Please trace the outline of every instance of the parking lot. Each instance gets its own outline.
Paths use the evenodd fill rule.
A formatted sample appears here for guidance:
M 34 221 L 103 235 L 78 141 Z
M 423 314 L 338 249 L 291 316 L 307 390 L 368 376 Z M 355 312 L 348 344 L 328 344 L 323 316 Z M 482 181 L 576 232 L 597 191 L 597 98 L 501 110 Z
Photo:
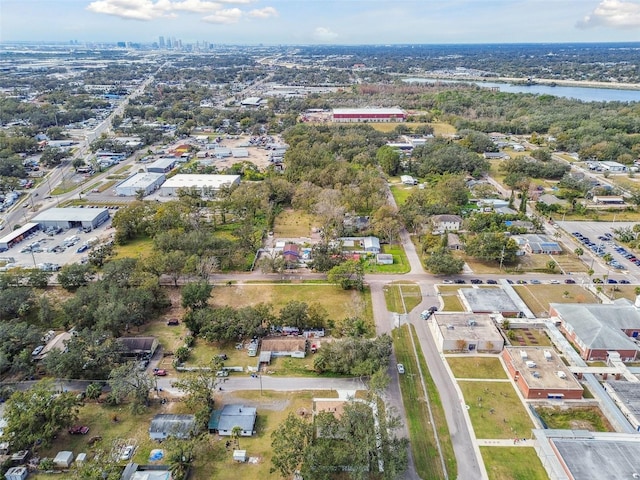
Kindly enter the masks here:
M 84 232 L 81 228 L 64 230 L 59 233 L 50 235 L 41 230 L 36 232 L 0 255 L 3 259 L 13 259 L 7 266 L 14 267 L 32 268 L 38 265 L 49 264 L 62 266 L 66 264 L 81 262 L 89 254 L 89 248 L 83 247 L 84 245 L 104 243 L 109 240 L 112 233 L 111 226 L 111 219 L 104 224 L 89 232 Z
M 558 222 L 559 226 L 565 230 L 572 238 L 576 245 L 583 249 L 585 253 L 590 252 L 592 256 L 597 256 L 600 263 L 611 269 L 609 277 L 613 283 L 622 281 L 626 283 L 627 279 L 623 276 L 628 273 L 635 276 L 640 274 L 640 258 L 630 249 L 619 244 L 614 238 L 614 229 L 631 228 L 637 223 L 631 222 Z M 606 254 L 610 254 L 613 258 L 607 266 L 602 257 Z

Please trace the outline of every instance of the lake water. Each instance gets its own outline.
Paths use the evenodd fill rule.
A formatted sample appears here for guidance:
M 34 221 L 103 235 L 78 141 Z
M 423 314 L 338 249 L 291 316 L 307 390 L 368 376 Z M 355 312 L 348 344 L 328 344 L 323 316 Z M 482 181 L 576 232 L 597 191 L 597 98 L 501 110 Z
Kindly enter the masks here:
M 479 86 L 487 88 L 499 88 L 500 92 L 515 93 L 528 93 L 569 98 L 590 102 L 612 101 L 627 102 L 640 102 L 640 90 L 634 90 L 564 86 L 559 85 L 554 87 L 546 85 L 533 85 L 529 86 L 495 82 L 471 81 L 442 80 L 427 78 L 407 78 L 402 81 L 409 83 L 472 83 Z

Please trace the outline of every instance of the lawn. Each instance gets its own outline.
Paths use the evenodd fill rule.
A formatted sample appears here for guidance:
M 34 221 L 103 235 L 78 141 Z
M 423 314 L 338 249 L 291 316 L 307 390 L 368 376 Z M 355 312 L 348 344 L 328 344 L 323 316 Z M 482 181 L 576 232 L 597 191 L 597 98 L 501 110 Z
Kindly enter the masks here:
M 385 285 L 384 289 L 385 300 L 387 305 L 387 309 L 392 312 L 403 313 L 407 313 L 413 310 L 422 300 L 421 292 L 419 286 L 413 283 L 406 283 L 394 283 Z
M 548 480 L 548 476 L 534 448 L 526 447 L 490 447 L 482 446 L 480 449 L 488 475 L 489 480 Z
M 447 296 L 442 295 L 442 299 L 443 305 L 442 311 L 450 311 L 459 312 L 465 310 L 459 298 L 459 297 L 451 295 Z
M 378 265 L 375 260 L 375 257 L 372 256 L 370 260 L 365 264 L 365 273 L 380 273 L 401 274 L 410 272 L 411 267 L 409 263 L 405 252 L 401 244 L 383 244 L 381 253 L 389 254 L 393 255 L 393 264 L 389 265 Z
M 275 219 L 274 232 L 274 236 L 277 238 L 289 238 L 310 237 L 312 232 L 313 225 L 315 220 L 313 216 L 299 210 L 288 209 L 281 212 Z
M 449 478 L 456 478 L 456 468 L 455 458 L 444 413 L 439 396 L 432 379 L 416 338 L 414 337 L 419 359 L 415 357 L 408 326 L 393 330 L 394 349 L 398 362 L 403 364 L 405 368 L 405 374 L 400 376 L 400 385 L 407 418 L 410 441 L 417 473 L 422 478 L 429 479 L 444 478 L 435 440 L 433 426 L 429 419 L 429 415 L 421 384 L 418 377 L 419 372 L 417 364 L 420 363 L 428 393 L 429 399 Z
M 584 430 L 600 432 L 610 432 L 615 431 L 599 409 L 595 407 L 581 407 L 564 409 L 556 408 L 536 408 L 538 414 L 544 421 L 550 429 L 580 430 Z
M 398 207 L 402 206 L 406 201 L 409 196 L 415 191 L 417 187 L 402 185 L 404 184 L 393 184 L 390 188 L 392 194 Z
M 613 299 L 626 298 L 634 302 L 637 296 L 635 292 L 636 285 L 608 285 L 601 285 L 603 288 L 603 292 L 608 296 Z
M 446 359 L 453 373 L 456 378 L 492 379 L 506 379 L 508 378 L 499 359 L 494 357 L 476 357 L 472 358 L 452 357 L 447 357 Z
M 469 409 L 469 413 L 474 429 L 476 438 L 486 439 L 499 438 L 528 437 L 532 428 L 534 427 L 511 383 L 504 382 L 459 381 L 458 383 L 463 393 L 464 398 Z
M 130 241 L 124 245 L 117 245 L 115 248 L 115 253 L 114 258 L 117 259 L 128 257 L 135 258 L 144 258 L 150 255 L 153 249 L 153 241 L 150 237 L 139 237 Z
M 354 290 L 344 290 L 334 285 L 309 283 L 304 282 L 295 284 L 274 284 L 254 283 L 236 284 L 229 286 L 218 286 L 213 289 L 210 304 L 218 306 L 230 305 L 236 308 L 240 308 L 261 303 L 271 303 L 274 307 L 274 313 L 278 314 L 281 308 L 289 301 L 303 301 L 309 304 L 318 303 L 326 309 L 329 318 L 336 321 L 352 316 L 359 316 L 371 323 L 373 319 L 370 292 L 367 288 L 363 294 Z
M 550 285 L 542 284 L 540 285 L 514 285 L 513 287 L 516 292 L 534 314 L 538 316 L 544 316 L 548 314 L 549 306 L 550 303 L 597 303 L 597 300 L 593 294 L 579 285 L 575 284 Z M 568 295 L 564 294 L 568 291 Z

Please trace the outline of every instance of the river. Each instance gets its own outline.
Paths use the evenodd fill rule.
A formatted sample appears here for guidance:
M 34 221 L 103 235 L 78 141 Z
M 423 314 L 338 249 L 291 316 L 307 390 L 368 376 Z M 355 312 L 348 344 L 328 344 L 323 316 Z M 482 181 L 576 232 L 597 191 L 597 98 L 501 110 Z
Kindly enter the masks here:
M 409 83 L 472 83 L 485 88 L 498 88 L 501 92 L 514 93 L 529 93 L 543 95 L 550 95 L 560 97 L 575 99 L 587 102 L 606 102 L 610 101 L 629 102 L 640 102 L 640 90 L 632 90 L 608 88 L 566 86 L 562 85 L 553 86 L 547 85 L 516 85 L 507 83 L 476 81 L 443 80 L 428 78 L 406 78 L 402 81 Z

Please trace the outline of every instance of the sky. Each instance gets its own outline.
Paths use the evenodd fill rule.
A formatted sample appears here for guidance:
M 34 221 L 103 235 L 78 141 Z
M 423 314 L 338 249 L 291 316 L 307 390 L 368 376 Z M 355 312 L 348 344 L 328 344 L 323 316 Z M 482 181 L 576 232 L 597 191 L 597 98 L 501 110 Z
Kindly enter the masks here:
M 621 42 L 640 42 L 640 0 L 324 0 L 0 0 L 0 41 L 112 42 L 123 41 L 147 43 L 158 42 L 159 36 L 180 39 L 185 43 L 206 42 L 220 44 L 390 44 Z

